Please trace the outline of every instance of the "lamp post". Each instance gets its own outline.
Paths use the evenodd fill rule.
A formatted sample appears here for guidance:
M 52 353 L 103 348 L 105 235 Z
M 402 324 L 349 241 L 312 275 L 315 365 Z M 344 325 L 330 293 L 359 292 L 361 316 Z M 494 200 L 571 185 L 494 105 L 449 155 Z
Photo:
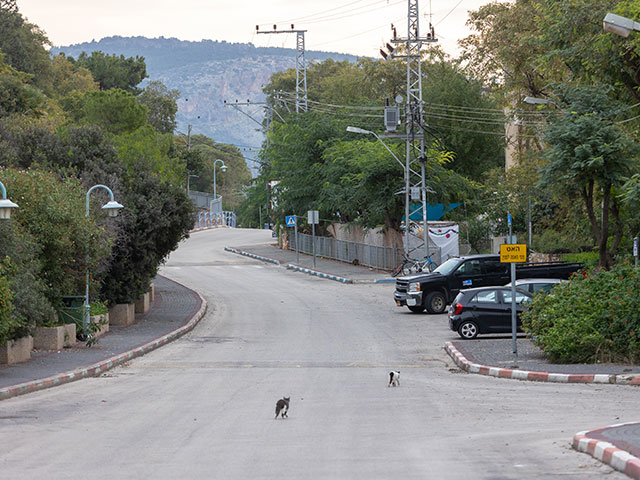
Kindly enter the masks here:
M 603 20 L 603 29 L 608 32 L 616 34 L 625 38 L 629 36 L 632 31 L 640 31 L 640 23 L 634 21 L 634 20 L 612 13 L 607 13 Z
M 18 205 L 14 203 L 7 198 L 5 185 L 0 181 L 0 190 L 2 194 L 2 198 L 0 200 L 0 220 L 5 220 L 9 219 L 11 214 L 11 210 L 18 207 Z
M 86 212 L 85 216 L 88 217 L 90 209 L 90 194 L 95 190 L 99 188 L 105 189 L 109 193 L 110 201 L 102 206 L 102 210 L 106 210 L 110 218 L 117 216 L 119 210 L 124 206 L 114 201 L 114 194 L 109 187 L 98 184 L 89 189 L 86 195 Z M 85 290 L 85 298 L 84 307 L 85 311 L 84 332 L 86 338 L 90 319 L 89 290 L 89 274 L 88 257 L 87 259 Z
M 410 193 L 409 182 L 409 173 L 405 165 L 382 140 L 375 132 L 363 129 L 358 127 L 348 126 L 346 130 L 351 133 L 366 134 L 370 134 L 376 137 L 376 138 L 387 150 L 392 156 L 403 168 L 405 179 L 405 210 L 406 240 L 404 244 L 405 253 L 408 257 L 409 251 L 409 228 L 410 206 L 410 202 L 409 197 Z M 428 228 L 425 223 L 425 242 L 428 242 Z
M 213 169 L 213 180 L 214 196 L 214 200 L 218 199 L 217 198 L 216 189 L 216 165 L 219 161 L 222 164 L 220 168 L 223 172 L 228 168 L 225 164 L 223 160 L 219 159 L 214 160 Z

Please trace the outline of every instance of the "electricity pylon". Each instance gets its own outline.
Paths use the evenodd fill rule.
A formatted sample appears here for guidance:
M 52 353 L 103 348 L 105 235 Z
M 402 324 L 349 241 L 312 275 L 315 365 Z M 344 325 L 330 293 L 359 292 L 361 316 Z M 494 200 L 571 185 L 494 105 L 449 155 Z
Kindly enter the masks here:
M 293 24 L 291 24 L 291 30 L 277 30 L 277 26 L 273 25 L 273 31 L 259 31 L 259 26 L 256 24 L 256 32 L 259 34 L 271 34 L 296 33 L 296 113 L 303 112 L 308 109 L 307 94 L 307 81 L 306 72 L 305 49 L 305 32 L 308 30 L 295 30 Z
M 406 147 L 405 170 L 405 186 L 407 199 L 405 207 L 405 251 L 409 251 L 409 240 L 411 236 L 417 237 L 414 232 L 417 222 L 411 220 L 410 202 L 408 200 L 409 192 L 418 190 L 422 205 L 423 237 L 424 255 L 429 256 L 429 245 L 426 195 L 429 190 L 426 184 L 426 161 L 424 140 L 425 130 L 423 111 L 421 61 L 421 49 L 423 43 L 437 42 L 432 24 L 426 36 L 420 36 L 418 0 L 408 0 L 408 32 L 406 38 L 397 38 L 396 29 L 392 26 L 394 37 L 391 42 L 395 44 L 404 44 L 406 48 L 406 55 L 396 55 L 388 44 L 390 51 L 388 56 L 381 50 L 383 57 L 406 58 L 407 67 L 405 116 Z M 420 176 L 412 167 L 415 162 L 420 162 Z

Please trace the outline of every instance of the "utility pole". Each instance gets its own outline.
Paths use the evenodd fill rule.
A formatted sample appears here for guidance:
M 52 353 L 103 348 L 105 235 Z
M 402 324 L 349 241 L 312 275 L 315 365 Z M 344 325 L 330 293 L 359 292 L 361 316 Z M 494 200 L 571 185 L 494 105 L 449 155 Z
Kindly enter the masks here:
M 256 25 L 256 32 L 259 34 L 271 34 L 292 33 L 296 33 L 296 113 L 304 112 L 308 109 L 307 92 L 306 62 L 305 59 L 305 32 L 308 30 L 295 30 L 293 24 L 291 24 L 291 30 L 277 30 L 277 25 L 273 25 L 273 31 L 259 31 L 259 25 Z
M 395 58 L 405 58 L 407 65 L 405 117 L 406 136 L 405 183 L 406 192 L 411 191 L 412 183 L 419 188 L 422 206 L 422 215 L 425 257 L 429 255 L 429 241 L 427 207 L 427 193 L 429 189 L 426 184 L 426 161 L 424 140 L 425 128 L 423 113 L 421 59 L 421 49 L 423 43 L 437 42 L 433 26 L 430 23 L 429 30 L 426 36 L 420 36 L 418 0 L 408 0 L 408 32 L 406 38 L 397 38 L 395 26 L 391 25 L 394 36 L 390 43 L 406 45 L 406 55 L 395 55 L 392 48 L 388 56 Z M 409 250 L 408 242 L 413 233 L 409 201 L 405 207 L 405 239 L 407 243 L 404 249 Z M 420 161 L 420 174 L 418 178 L 411 167 L 415 161 Z M 387 58 L 386 52 L 380 50 L 383 57 Z
M 190 151 L 191 147 L 191 136 L 192 124 L 188 124 L 187 141 L 187 151 Z

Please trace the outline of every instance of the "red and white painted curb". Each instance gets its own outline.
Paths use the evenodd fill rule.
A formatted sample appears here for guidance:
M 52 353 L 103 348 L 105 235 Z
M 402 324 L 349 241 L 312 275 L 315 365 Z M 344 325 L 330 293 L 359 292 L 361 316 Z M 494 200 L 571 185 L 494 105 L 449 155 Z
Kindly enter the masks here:
M 123 353 L 89 366 L 80 368 L 67 372 L 42 379 L 26 382 L 13 386 L 0 389 L 0 400 L 6 399 L 28 393 L 37 391 L 89 377 L 98 376 L 104 372 L 135 358 L 139 357 L 177 339 L 190 331 L 194 328 L 204 315 L 207 309 L 207 302 L 201 295 L 196 292 L 201 301 L 201 307 L 191 319 L 186 324 L 167 334 L 132 350 Z
M 619 424 L 588 431 L 578 433 L 574 436 L 572 445 L 574 449 L 588 454 L 619 471 L 624 473 L 633 479 L 640 480 L 640 459 L 606 441 L 590 438 L 589 435 L 599 431 L 619 427 L 621 427 L 632 424 Z
M 567 374 L 543 372 L 529 371 L 488 366 L 483 365 L 470 362 L 463 354 L 459 352 L 451 342 L 447 342 L 444 346 L 445 350 L 458 366 L 463 370 L 472 373 L 502 378 L 533 381 L 564 383 L 589 383 L 610 384 L 633 385 L 640 385 L 640 375 L 629 375 L 621 374 L 617 375 L 609 374 Z

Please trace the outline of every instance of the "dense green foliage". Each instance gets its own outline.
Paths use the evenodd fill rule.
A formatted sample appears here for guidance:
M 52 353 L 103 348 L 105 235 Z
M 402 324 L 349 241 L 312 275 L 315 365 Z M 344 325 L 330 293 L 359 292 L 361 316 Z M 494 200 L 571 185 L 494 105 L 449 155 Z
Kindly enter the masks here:
M 383 144 L 373 136 L 354 135 L 346 132 L 347 126 L 356 126 L 381 133 L 383 127 L 380 117 L 385 100 L 393 99 L 406 88 L 406 68 L 401 61 L 383 62 L 362 58 L 357 63 L 326 61 L 310 66 L 308 70 L 309 111 L 300 115 L 288 113 L 294 109 L 293 100 L 279 92 L 292 90 L 295 85 L 295 72 L 291 70 L 275 74 L 264 90 L 269 96 L 275 112 L 266 147 L 261 154 L 260 175 L 247 194 L 247 202 L 241 210 L 252 216 L 243 218 L 257 225 L 257 214 L 269 212 L 271 224 L 282 221 L 283 212 L 303 215 L 308 209 L 319 209 L 321 218 L 327 221 L 359 224 L 368 228 L 382 226 L 395 232 L 398 243 L 404 210 L 404 197 L 397 194 L 404 189 L 404 143 L 388 140 Z M 430 126 L 425 135 L 426 157 L 425 167 L 431 191 L 430 203 L 461 201 L 478 186 L 465 175 L 496 167 L 504 160 L 499 148 L 501 142 L 494 137 L 466 132 L 461 134 L 455 121 L 440 121 L 437 129 Z M 424 94 L 435 102 L 448 102 L 461 106 L 494 107 L 493 101 L 483 95 L 479 83 L 468 80 L 459 66 L 435 50 L 424 60 L 424 69 L 430 71 Z M 277 186 L 266 192 L 255 192 L 272 184 L 277 179 Z M 271 205 L 278 205 L 272 212 Z
M 19 205 L 9 221 L 1 221 L 0 227 L 0 342 L 27 334 L 35 325 L 50 325 L 56 322 L 62 297 L 84 294 L 85 272 L 90 272 L 90 293 L 93 300 L 109 304 L 134 301 L 147 289 L 159 266 L 193 226 L 193 205 L 187 198 L 184 186 L 188 167 L 206 168 L 206 158 L 198 161 L 182 151 L 174 136 L 177 91 L 170 91 L 159 82 L 151 82 L 146 89 L 139 91 L 137 86 L 146 75 L 144 59 L 100 54 L 80 55 L 77 61 L 58 55 L 50 58 L 44 48 L 46 37 L 34 26 L 25 23 L 16 9 L 4 8 L 0 5 L 0 24 L 7 28 L 0 33 L 0 179 L 7 188 L 8 197 Z M 109 198 L 104 189 L 96 189 L 89 199 L 89 216 L 85 212 L 87 190 L 98 184 L 109 186 L 118 201 L 126 207 L 118 218 L 109 221 L 101 207 Z M 238 162 L 228 188 L 235 189 L 247 167 L 236 149 L 210 141 L 215 154 L 222 152 L 229 163 Z
M 102 52 L 94 52 L 89 55 L 84 52 L 82 52 L 74 63 L 89 70 L 94 78 L 98 83 L 101 90 L 120 89 L 134 93 L 138 92 L 137 85 L 147 77 L 145 61 L 143 57 L 138 56 L 125 58 L 125 55 L 108 55 Z
M 539 295 L 535 297 L 529 309 L 523 313 L 523 328 L 532 336 L 534 343 L 541 347 L 551 361 L 559 363 L 571 363 L 620 362 L 637 364 L 640 360 L 640 296 L 636 294 L 640 288 L 640 273 L 630 264 L 622 262 L 608 270 L 595 270 L 591 273 L 575 274 L 569 283 L 555 287 L 551 295 Z

